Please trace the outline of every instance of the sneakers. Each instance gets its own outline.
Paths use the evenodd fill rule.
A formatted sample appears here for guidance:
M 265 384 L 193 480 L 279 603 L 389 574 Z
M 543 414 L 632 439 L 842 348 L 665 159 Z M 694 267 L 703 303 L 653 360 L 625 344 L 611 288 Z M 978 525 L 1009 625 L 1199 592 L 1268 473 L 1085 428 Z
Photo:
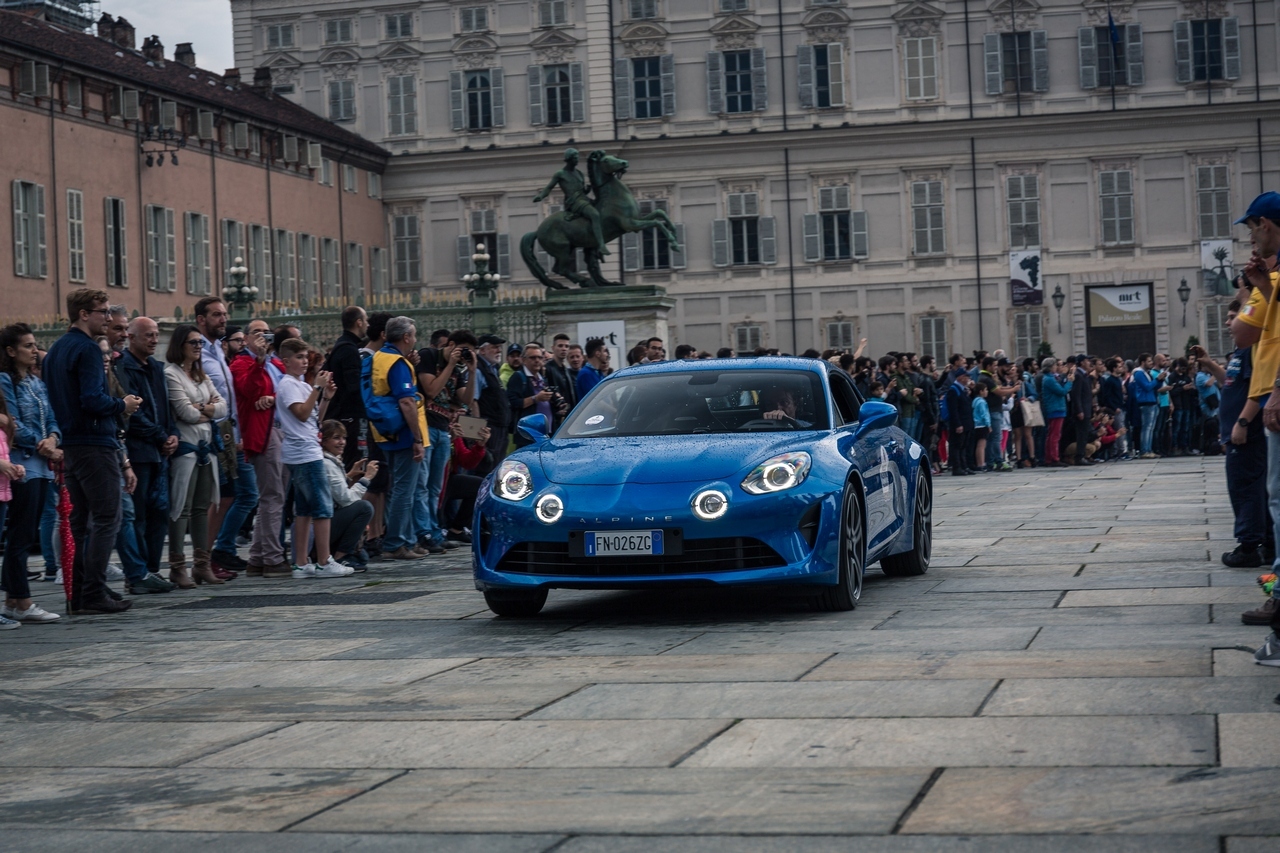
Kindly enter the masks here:
M 343 577 L 351 575 L 356 572 L 353 568 L 343 565 L 334 560 L 331 556 L 325 564 L 313 567 L 313 577 L 320 578 L 328 578 Z
M 21 623 L 17 621 L 8 618 L 4 616 L 0 616 L 0 630 L 11 630 L 21 628 Z
M 1270 625 L 1273 617 L 1277 610 L 1278 603 L 1276 598 L 1268 598 L 1262 606 L 1254 610 L 1244 612 L 1241 617 L 1243 624 L 1250 625 Z
M 1260 665 L 1276 667 L 1280 667 L 1280 642 L 1274 632 L 1269 635 L 1260 648 L 1255 651 L 1254 656 L 1254 661 Z
M 1223 554 L 1221 559 L 1225 566 L 1233 568 L 1255 568 L 1262 566 L 1262 559 L 1256 547 L 1250 547 L 1243 545 L 1238 545 L 1234 550 Z
M 294 565 L 291 570 L 291 577 L 294 579 L 299 579 L 314 578 L 316 575 L 316 567 L 312 563 L 308 563 L 301 566 Z
M 177 585 L 166 580 L 156 573 L 148 573 L 144 578 L 138 581 L 128 583 L 125 590 L 132 595 L 166 593 L 176 589 Z
M 106 579 L 109 581 L 119 581 L 124 579 L 125 575 L 122 567 L 115 563 L 109 563 L 106 574 Z
M 0 617 L 19 623 L 46 623 L 58 621 L 61 616 L 44 610 L 34 603 L 25 610 L 20 610 L 6 606 L 0 609 Z

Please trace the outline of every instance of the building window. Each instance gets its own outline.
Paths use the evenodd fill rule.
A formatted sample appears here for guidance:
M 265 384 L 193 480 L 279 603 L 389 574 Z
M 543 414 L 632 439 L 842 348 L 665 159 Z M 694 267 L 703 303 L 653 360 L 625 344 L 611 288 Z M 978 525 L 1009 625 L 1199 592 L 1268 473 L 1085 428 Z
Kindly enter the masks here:
M 307 234 L 297 234 L 297 257 L 298 283 L 300 300 L 311 302 L 315 300 L 317 294 L 318 272 L 316 238 Z
M 294 24 L 277 24 L 266 26 L 266 41 L 268 50 L 280 50 L 294 47 Z
M 346 274 L 348 290 L 352 295 L 364 293 L 364 256 L 363 247 L 356 243 L 348 243 L 346 247 Z
M 933 36 L 903 39 L 904 71 L 907 100 L 925 100 L 937 98 L 937 53 L 936 40 Z
M 408 284 L 420 282 L 421 278 L 419 220 L 416 215 L 399 215 L 394 217 L 395 280 L 397 284 Z
M 1193 77 L 1194 81 L 1219 80 L 1224 78 L 1223 59 L 1223 35 L 1221 18 L 1208 20 L 1194 20 L 1190 22 L 1192 49 Z
M 190 295 L 202 296 L 211 294 L 210 222 L 208 216 L 193 212 L 186 212 L 184 216 L 185 254 L 185 282 L 186 292 Z
M 81 78 L 73 76 L 67 78 L 64 83 L 64 94 L 67 106 L 73 109 L 83 109 L 83 86 Z
M 656 57 L 632 58 L 633 88 L 633 103 L 634 117 L 638 119 L 663 117 L 661 59 Z
M 232 285 L 230 270 L 234 265 L 237 258 L 244 260 L 246 256 L 244 245 L 244 226 L 234 220 L 222 220 L 223 287 L 224 291 Z
M 912 181 L 911 187 L 912 221 L 915 255 L 932 255 L 945 253 L 943 189 L 941 181 Z
M 1132 173 L 1129 169 L 1099 172 L 1102 237 L 1103 245 L 1121 245 L 1132 244 L 1134 239 Z
M 283 302 L 292 302 L 296 300 L 296 265 L 294 241 L 294 234 L 286 230 L 275 230 L 275 241 L 274 260 L 276 265 L 277 299 Z
M 833 87 L 839 88 L 838 84 L 837 69 L 842 69 L 842 62 L 833 64 L 832 60 L 840 58 L 840 45 L 814 45 L 813 50 L 813 69 L 814 107 L 825 108 L 842 105 L 843 97 L 833 99 Z
M 460 9 L 460 31 L 464 33 L 475 32 L 484 32 L 488 30 L 487 7 L 468 7 Z
M 569 65 L 544 66 L 544 101 L 546 112 L 546 123 L 551 126 L 572 122 Z
M 719 0 L 719 8 L 721 12 L 728 13 L 749 11 L 749 0 Z
M 413 36 L 413 13 L 396 13 L 387 15 L 385 19 L 387 39 L 405 39 Z
M 319 182 L 325 186 L 333 186 L 334 181 L 333 166 L 333 161 L 327 158 L 322 158 L 318 174 Z
M 126 227 L 126 213 L 124 200 L 110 197 L 104 200 L 104 216 L 105 230 L 107 285 L 117 287 L 128 287 Z
M 273 283 L 270 238 L 270 231 L 265 227 L 254 225 L 249 228 L 249 252 L 246 265 L 249 271 L 248 283 L 257 290 L 258 299 L 268 302 L 273 302 L 275 297 Z
M 1031 32 L 1001 33 L 1001 48 L 1003 89 L 1006 94 L 1021 92 L 1028 93 L 1033 91 L 1033 84 L 1031 54 Z
M 987 33 L 984 37 L 984 52 L 986 93 L 993 96 L 1049 91 L 1048 41 L 1047 32 L 1042 30 L 1006 33 Z
M 416 82 L 414 76 L 393 76 L 388 79 L 388 100 L 389 134 L 394 135 L 411 135 L 417 133 Z
M 14 181 L 12 185 L 13 206 L 15 275 L 27 277 L 47 277 L 47 261 L 45 203 L 45 191 L 43 185 L 22 181 Z
M 740 354 L 751 353 L 762 346 L 762 328 L 757 325 L 743 325 L 735 327 L 734 331 L 735 339 L 735 350 Z
M 1019 312 L 1014 315 L 1014 350 L 1016 359 L 1032 358 L 1037 356 L 1043 339 L 1043 316 L 1041 312 Z
M 371 198 L 382 198 L 382 176 L 374 172 L 367 172 L 368 188 L 368 193 Z
M 355 84 L 353 80 L 330 81 L 328 85 L 329 101 L 329 118 L 333 121 L 349 121 L 355 119 Z
M 83 193 L 78 190 L 67 190 L 68 245 L 69 257 L 68 277 L 71 282 L 86 282 L 85 242 L 83 200 Z
M 1125 54 L 1123 32 L 1126 28 L 1122 25 L 1115 28 L 1120 39 L 1113 41 L 1110 26 L 1095 27 L 1095 40 L 1098 47 L 1097 54 L 1098 86 L 1108 88 L 1112 86 L 1124 86 L 1128 84 L 1128 65 Z
M 357 171 L 354 166 L 343 164 L 343 187 L 344 191 L 352 193 L 357 192 Z
M 389 287 L 386 251 L 379 247 L 371 247 L 369 251 L 370 263 L 371 291 L 374 296 L 381 296 L 389 293 Z
M 1235 16 L 1215 19 L 1175 21 L 1173 25 L 1175 53 L 1175 82 L 1184 83 L 1238 79 L 1241 74 L 1241 58 L 1239 28 L 1239 20 Z
M 750 49 L 723 53 L 724 72 L 725 112 L 730 113 L 753 112 L 752 65 Z
M 1200 239 L 1231 239 L 1231 217 L 1229 207 L 1229 180 L 1228 167 L 1224 164 L 1223 165 L 1197 166 L 1196 171 L 1197 205 L 1199 220 Z
M 945 364 L 949 354 L 947 336 L 947 322 L 945 317 L 939 316 L 926 316 L 920 318 L 919 324 L 920 340 L 920 356 L 931 355 L 937 364 Z
M 145 217 L 147 232 L 147 283 L 150 290 L 162 292 L 173 292 L 176 288 L 176 254 L 173 210 L 149 204 L 145 209 Z
M 1038 177 L 1033 175 L 1009 176 L 1006 185 L 1010 249 L 1025 249 L 1040 246 L 1040 230 Z
M 353 42 L 353 21 L 349 19 L 333 19 L 325 21 L 325 44 L 329 45 L 336 44 Z
M 868 257 L 868 247 L 867 212 L 851 210 L 851 193 L 848 184 L 819 188 L 818 213 L 806 214 L 803 219 L 805 254 L 806 262 L 838 261 Z
M 634 20 L 652 19 L 658 17 L 657 4 L 657 0 L 629 0 L 628 7 L 629 13 L 629 17 Z
M 1234 349 L 1234 343 L 1226 327 L 1228 304 L 1221 302 L 1210 302 L 1205 304 L 1205 321 L 1204 336 L 1205 346 L 1210 356 L 1220 358 L 1226 357 Z
M 330 238 L 322 238 L 321 272 L 322 294 L 326 299 L 335 299 L 341 296 L 339 245 L 337 241 Z
M 836 321 L 827 324 L 827 348 L 842 350 L 850 353 L 855 349 L 854 340 L 854 324 L 849 321 Z
M 497 211 L 493 209 L 483 209 L 470 212 L 470 231 L 469 246 L 473 247 L 479 244 L 484 244 L 487 252 L 495 262 L 498 257 Z
M 471 71 L 466 73 L 467 123 L 468 129 L 477 130 L 493 127 L 491 79 L 489 71 Z
M 659 270 L 671 268 L 671 254 L 669 241 L 661 228 L 653 227 L 639 232 L 641 253 L 641 268 L 645 270 Z M 647 218 L 656 210 L 668 211 L 668 202 L 664 199 L 639 201 L 640 215 Z
M 760 263 L 759 242 L 759 209 L 757 193 L 735 193 L 729 195 L 729 213 L 731 258 L 734 265 L 748 265 Z
M 538 19 L 540 27 L 548 27 L 561 26 L 568 23 L 567 18 L 568 4 L 567 0 L 538 0 Z

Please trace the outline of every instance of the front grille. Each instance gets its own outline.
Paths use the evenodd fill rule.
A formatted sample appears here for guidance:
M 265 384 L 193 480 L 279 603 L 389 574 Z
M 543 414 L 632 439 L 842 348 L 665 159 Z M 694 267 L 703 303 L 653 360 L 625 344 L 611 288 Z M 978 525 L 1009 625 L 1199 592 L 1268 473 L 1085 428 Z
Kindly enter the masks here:
M 633 556 L 605 558 L 570 558 L 568 543 L 524 542 L 514 545 L 498 563 L 497 570 L 501 572 L 569 576 L 667 575 L 759 569 L 784 566 L 785 562 L 777 552 L 759 540 L 745 536 L 683 541 L 683 554 L 658 556 Z

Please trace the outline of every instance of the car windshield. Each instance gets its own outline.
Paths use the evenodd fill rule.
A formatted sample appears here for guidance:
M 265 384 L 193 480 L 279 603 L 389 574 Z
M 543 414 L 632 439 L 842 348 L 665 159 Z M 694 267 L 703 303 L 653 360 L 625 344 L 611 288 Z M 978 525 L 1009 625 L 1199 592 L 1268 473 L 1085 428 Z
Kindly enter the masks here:
M 735 370 L 709 370 L 618 377 L 603 384 L 571 414 L 558 434 L 562 437 L 669 435 L 761 431 L 824 430 L 830 428 L 821 378 L 816 373 L 796 370 Z

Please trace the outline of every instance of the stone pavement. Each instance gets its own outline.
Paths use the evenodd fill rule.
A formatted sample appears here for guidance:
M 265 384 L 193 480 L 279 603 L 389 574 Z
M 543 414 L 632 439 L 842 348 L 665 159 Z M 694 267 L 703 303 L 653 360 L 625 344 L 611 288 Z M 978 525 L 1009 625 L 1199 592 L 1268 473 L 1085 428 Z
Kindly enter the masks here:
M 1248 853 L 1280 850 L 1280 751 L 1274 726 L 1280 671 L 1254 666 L 1249 653 L 1267 631 L 1240 626 L 1239 612 L 1261 602 L 1254 571 L 1228 571 L 1217 557 L 1234 545 L 1220 459 L 1190 458 L 939 480 L 935 565 L 924 578 L 891 581 L 873 571 L 856 612 L 826 615 L 764 594 L 554 592 L 541 618 L 495 620 L 471 586 L 466 553 L 374 569 L 346 580 L 253 581 L 141 599 L 126 616 L 81 617 L 0 634 L 0 839 L 12 850 L 375 851 L 792 851 L 1011 853 L 1174 851 Z

